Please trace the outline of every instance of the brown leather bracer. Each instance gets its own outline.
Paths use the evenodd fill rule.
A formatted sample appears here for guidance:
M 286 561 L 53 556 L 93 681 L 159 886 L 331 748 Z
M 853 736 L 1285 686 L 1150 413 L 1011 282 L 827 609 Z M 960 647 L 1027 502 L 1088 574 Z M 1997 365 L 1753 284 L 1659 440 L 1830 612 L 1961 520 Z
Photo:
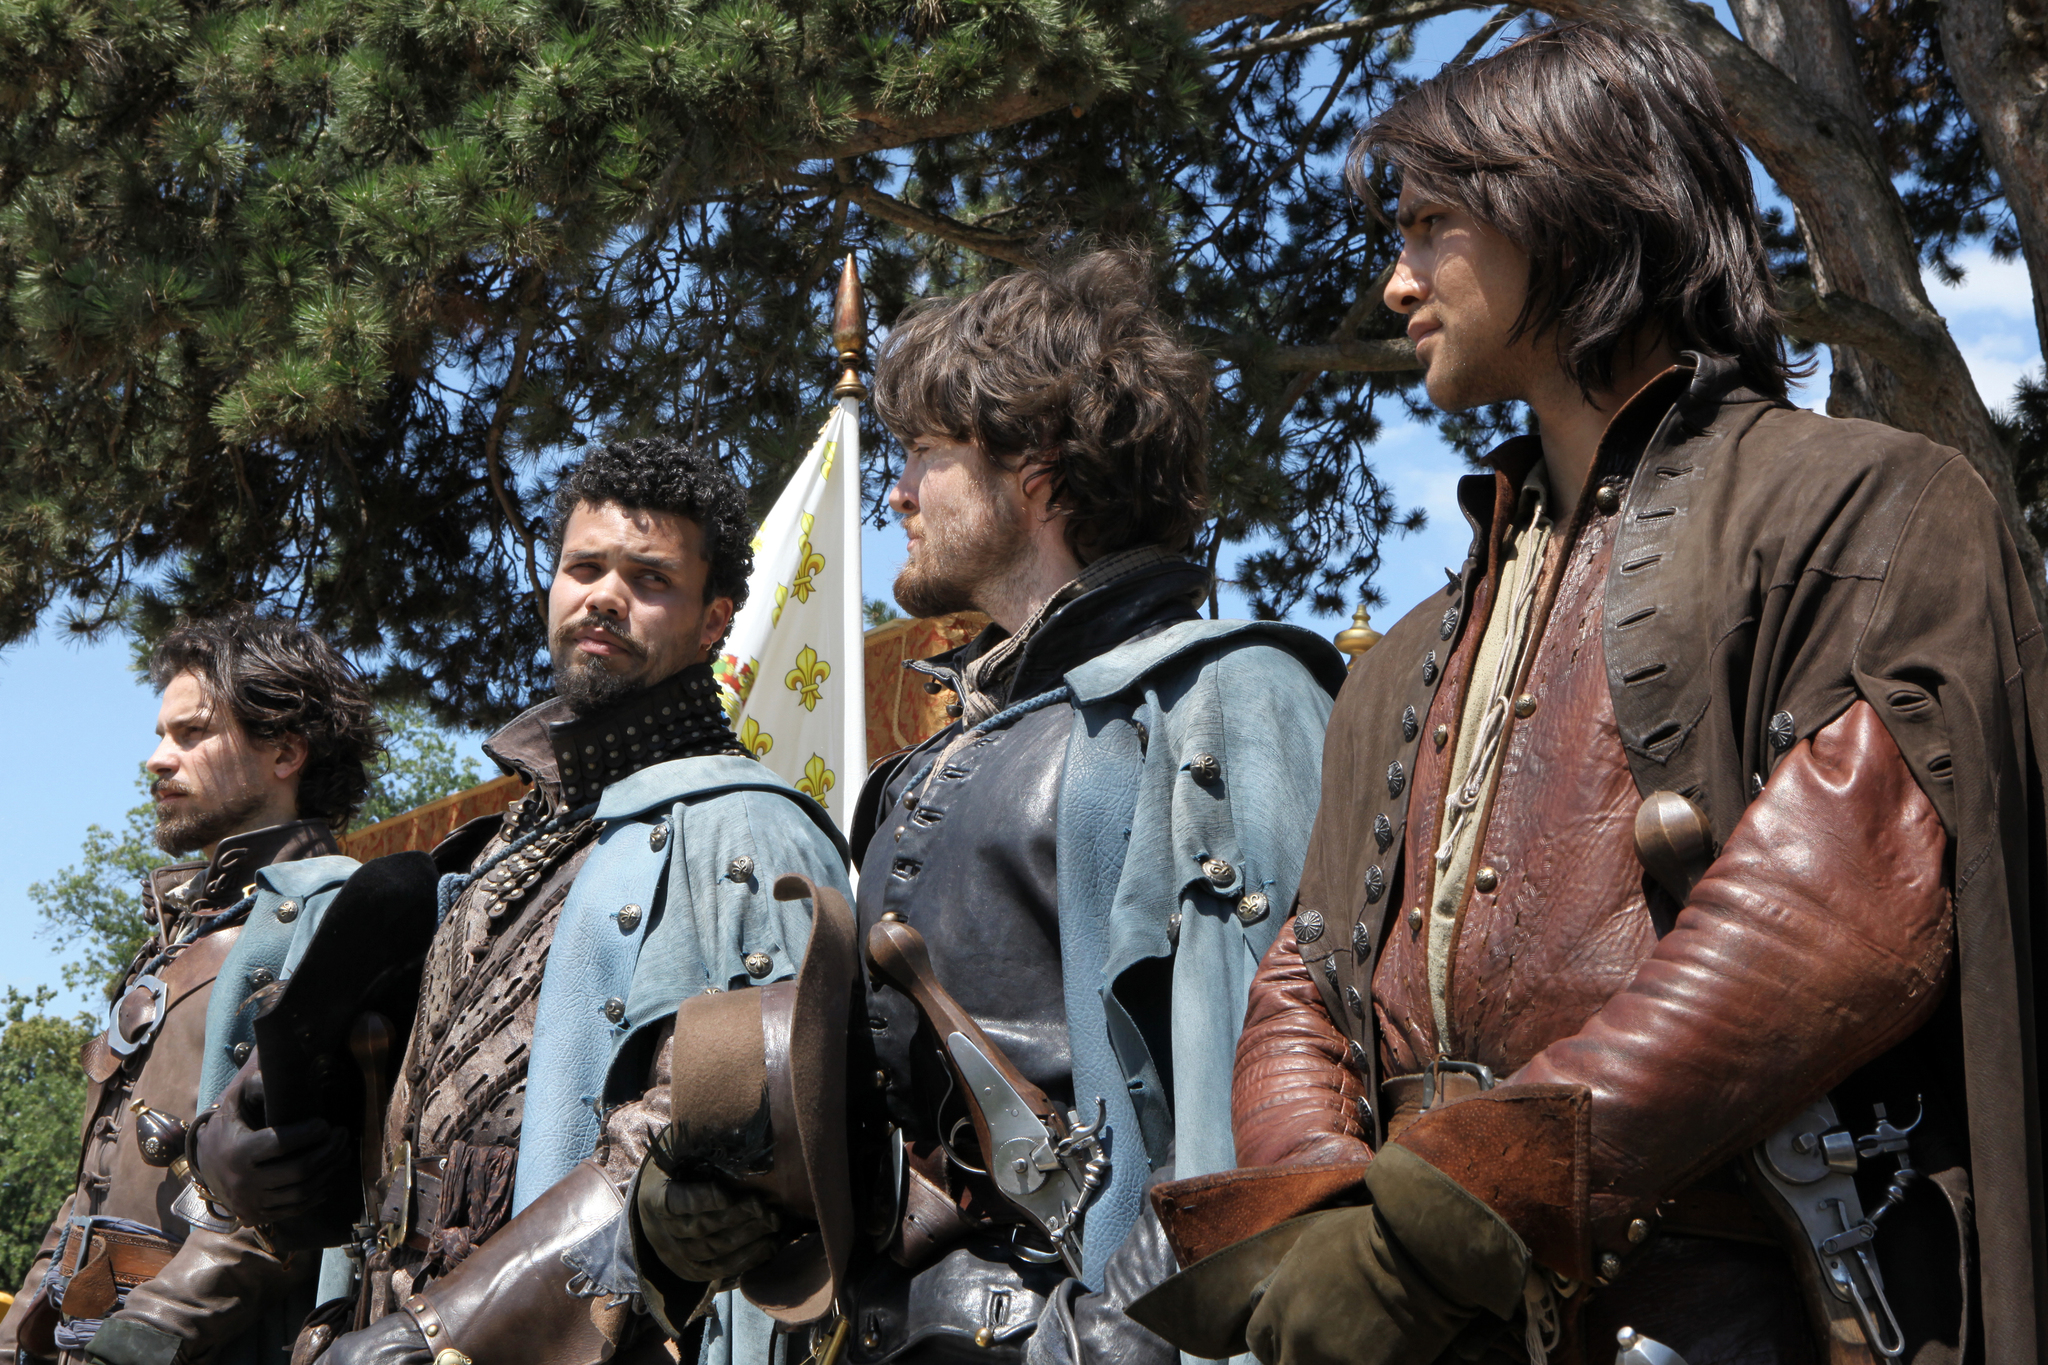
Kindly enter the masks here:
M 1651 1217 L 1658 1201 L 1771 1133 L 1809 1101 L 1912 1034 L 1930 1017 L 1948 980 L 1953 957 L 1953 917 L 1945 867 L 1947 835 L 1874 709 L 1862 701 L 1784 756 L 1763 793 L 1751 804 L 1677 919 L 1629 983 L 1573 1034 L 1549 1045 L 1508 1081 L 1586 1086 L 1592 1099 L 1590 1208 L 1593 1240 L 1601 1250 L 1626 1251 L 1631 1220 Z
M 1366 1096 L 1361 1070 L 1346 1063 L 1353 1046 L 1327 1013 L 1298 945 L 1295 921 L 1289 920 L 1264 956 L 1252 985 L 1233 1070 L 1232 1117 L 1238 1164 L 1244 1167 L 1350 1161 L 1369 1157 L 1368 1130 L 1360 1108 Z

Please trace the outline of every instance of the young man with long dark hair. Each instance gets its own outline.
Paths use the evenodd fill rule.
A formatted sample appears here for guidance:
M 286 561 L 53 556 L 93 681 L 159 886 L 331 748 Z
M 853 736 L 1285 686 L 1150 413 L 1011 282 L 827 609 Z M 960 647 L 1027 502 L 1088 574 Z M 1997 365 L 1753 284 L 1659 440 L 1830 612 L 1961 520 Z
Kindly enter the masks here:
M 2042 638 L 2026 583 L 1992 498 L 1964 457 L 1912 434 L 1792 408 L 1767 253 L 1743 156 L 1706 66 L 1677 42 L 1618 22 L 1546 27 L 1487 60 L 1444 72 L 1390 107 L 1355 142 L 1352 183 L 1369 197 L 1395 177 L 1403 248 L 1385 302 L 1408 319 L 1432 401 L 1448 410 L 1519 400 L 1535 421 L 1459 487 L 1476 535 L 1465 569 L 1388 633 L 1352 674 L 1332 716 L 1321 808 L 1293 920 L 1262 964 L 1236 1069 L 1237 1156 L 1246 1166 L 1349 1159 L 1360 1166 L 1351 1204 L 1249 1242 L 1175 1282 L 1180 1301 L 1267 1362 L 1613 1358 L 1625 1327 L 1701 1365 L 1738 1361 L 2038 1359 L 2041 1325 L 2040 1075 L 2031 1004 L 2040 949 Z

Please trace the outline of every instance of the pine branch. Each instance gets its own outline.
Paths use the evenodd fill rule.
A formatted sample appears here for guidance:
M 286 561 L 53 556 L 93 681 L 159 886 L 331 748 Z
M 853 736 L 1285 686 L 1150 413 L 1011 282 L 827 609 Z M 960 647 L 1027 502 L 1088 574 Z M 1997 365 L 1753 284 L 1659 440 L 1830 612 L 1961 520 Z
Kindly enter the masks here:
M 987 257 L 1023 267 L 1036 263 L 1027 238 L 996 233 L 944 216 L 932 214 L 857 181 L 842 183 L 822 177 L 798 176 L 794 181 L 825 194 L 845 197 L 876 218 L 913 232 L 935 237 Z
M 1245 60 L 1358 37 L 1460 11 L 1484 7 L 1473 0 L 1422 0 L 1377 14 L 1320 25 L 1268 37 L 1234 48 L 1215 51 L 1209 56 L 1212 63 Z

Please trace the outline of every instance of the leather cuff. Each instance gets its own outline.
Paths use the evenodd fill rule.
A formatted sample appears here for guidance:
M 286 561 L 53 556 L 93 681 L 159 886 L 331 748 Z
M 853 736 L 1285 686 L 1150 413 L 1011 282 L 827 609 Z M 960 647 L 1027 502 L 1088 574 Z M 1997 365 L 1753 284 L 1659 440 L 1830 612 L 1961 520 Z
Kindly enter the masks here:
M 1382 1152 L 1365 1174 L 1369 1188 L 1388 1152 L 1399 1149 L 1420 1158 L 1482 1204 L 1520 1237 L 1537 1263 L 1565 1277 L 1583 1282 L 1593 1278 L 1594 1267 L 1589 1198 L 1591 1096 L 1587 1086 L 1564 1084 L 1510 1084 L 1426 1111 Z M 1409 1231 L 1396 1226 L 1406 1242 Z
M 615 1296 L 581 1296 L 570 1289 L 575 1272 L 564 1255 L 621 1212 L 621 1195 L 599 1166 L 586 1160 L 473 1251 L 454 1270 L 408 1298 L 404 1304 L 437 1358 L 451 1349 L 471 1360 L 487 1362 L 530 1358 L 534 1342 L 550 1342 L 549 1358 L 560 1362 L 599 1361 L 610 1356 L 629 1328 L 630 1307 Z

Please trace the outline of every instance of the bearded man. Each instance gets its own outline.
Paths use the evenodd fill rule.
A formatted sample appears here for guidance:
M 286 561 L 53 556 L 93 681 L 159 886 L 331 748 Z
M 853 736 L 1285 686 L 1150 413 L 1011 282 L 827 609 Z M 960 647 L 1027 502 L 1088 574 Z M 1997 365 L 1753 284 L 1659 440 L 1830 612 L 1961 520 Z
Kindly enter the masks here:
M 1201 620 L 1210 574 L 1188 558 L 1204 513 L 1208 368 L 1152 303 L 1145 259 L 1103 251 L 1006 276 L 968 298 L 928 302 L 898 321 L 877 361 L 875 409 L 907 451 L 891 498 L 910 542 L 894 595 L 914 615 L 977 609 L 995 623 L 963 650 L 912 666 L 955 696 L 953 725 L 873 767 L 855 814 L 859 930 L 921 937 L 930 961 L 922 982 L 955 1000 L 989 1061 L 1061 1115 L 1067 1154 L 1034 1190 L 1075 1182 L 1057 1212 L 1016 1202 L 989 1172 L 1010 1169 L 981 1148 L 940 1024 L 879 968 L 867 977 L 865 1059 L 852 1067 L 868 1150 L 853 1169 L 879 1170 L 862 1223 L 876 1233 L 839 1297 L 852 1362 L 1059 1359 L 1076 1352 L 1170 1361 L 1174 1351 L 1120 1311 L 1163 1248 L 1156 1223 L 1139 1225 L 1144 1190 L 1162 1172 L 1200 1173 L 1233 1165 L 1225 1081 L 1251 974 L 1299 875 L 1329 695 L 1343 675 L 1337 654 L 1321 637 L 1277 623 Z M 634 1210 L 659 1263 L 640 1266 L 650 1298 L 680 1332 L 701 1286 L 752 1267 L 771 1251 L 761 1197 L 644 1170 Z
M 298 1355 L 335 1362 L 464 1360 L 589 1362 L 666 1351 L 625 1297 L 592 1286 L 602 1268 L 574 1260 L 589 1234 L 617 1218 L 625 1185 L 668 1116 L 673 1021 L 679 999 L 790 978 L 809 931 L 807 903 L 773 898 L 776 877 L 795 872 L 846 892 L 844 848 L 825 810 L 747 756 L 730 731 L 708 663 L 747 593 L 752 534 L 743 487 L 708 452 L 670 439 L 605 444 L 566 474 L 553 499 L 558 563 L 547 601 L 556 693 L 491 736 L 485 752 L 533 787 L 511 810 L 464 825 L 434 853 L 442 867 L 468 869 L 442 882 L 443 915 L 427 953 L 419 1005 L 377 1146 L 382 1174 L 352 1304 L 360 1330 L 333 1335 L 345 1314 L 327 1307 L 303 1333 Z M 202 1150 L 202 1171 L 237 1159 Z
M 259 1237 L 209 1219 L 185 1159 L 186 1130 L 216 1099 L 251 1047 L 246 1022 L 234 1016 L 241 999 L 276 976 L 289 935 L 269 928 L 316 917 L 355 867 L 335 841 L 367 793 L 369 764 L 381 750 L 381 732 L 359 673 L 319 637 L 287 620 L 239 613 L 173 629 L 151 655 L 149 677 L 160 693 L 159 744 L 146 763 L 157 813 L 156 843 L 168 853 L 197 849 L 201 858 L 156 869 L 142 884 L 142 905 L 151 933 L 115 990 L 108 1026 L 81 1055 L 89 1086 L 78 1185 L 59 1212 L 0 1330 L 0 1350 L 10 1362 L 51 1356 L 115 1362 L 276 1359 L 311 1304 L 317 1257 L 277 1255 Z M 324 1133 L 294 1132 L 278 1150 L 331 1158 Z M 154 1324 L 146 1329 L 111 1325 L 124 1304 Z
M 1402 252 L 1384 297 L 1409 323 L 1431 400 L 1448 411 L 1519 400 L 1536 420 L 1459 487 L 1475 540 L 1464 570 L 1387 634 L 1351 675 L 1332 717 L 1320 810 L 1294 918 L 1262 964 L 1235 1073 L 1238 1153 L 1245 1164 L 1363 1161 L 1348 1207 L 1287 1222 L 1202 1261 L 1161 1295 L 1188 1308 L 1170 1333 L 1279 1362 L 1613 1357 L 1718 1362 L 2039 1360 L 2042 1325 L 2040 1070 L 2030 1003 L 2040 948 L 2042 638 L 2026 583 L 1993 499 L 1964 457 L 1912 434 L 1793 408 L 1765 244 L 1744 159 L 1708 69 L 1680 43 L 1621 23 L 1564 23 L 1422 85 L 1369 125 L 1353 147 L 1353 186 L 1369 194 L 1376 160 L 1398 172 Z M 1321 1165 L 1292 1177 L 1334 1189 L 1342 1169 Z

